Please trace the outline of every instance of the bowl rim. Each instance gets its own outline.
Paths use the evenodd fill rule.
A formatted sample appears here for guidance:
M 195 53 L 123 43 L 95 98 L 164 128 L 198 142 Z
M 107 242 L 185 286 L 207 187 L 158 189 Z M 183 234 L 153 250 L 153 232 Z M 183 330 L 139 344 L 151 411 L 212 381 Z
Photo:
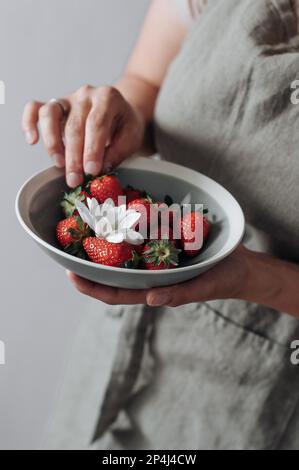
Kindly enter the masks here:
M 151 157 L 134 156 L 127 159 L 118 167 L 153 172 L 153 160 L 155 163 L 157 172 L 175 177 L 189 182 L 196 186 L 200 183 L 203 190 L 211 185 L 220 192 L 229 200 L 233 207 L 236 219 L 232 218 L 230 219 L 228 239 L 225 244 L 217 253 L 206 260 L 197 262 L 191 265 L 168 269 L 162 271 L 154 270 L 146 270 L 112 267 L 94 263 L 91 261 L 81 259 L 69 254 L 45 241 L 37 235 L 31 229 L 26 223 L 23 217 L 21 207 L 21 202 L 22 196 L 27 187 L 34 179 L 53 168 L 49 167 L 35 173 L 24 182 L 17 194 L 15 202 L 15 210 L 18 221 L 22 227 L 36 242 L 57 255 L 78 263 L 95 269 L 106 270 L 110 272 L 127 273 L 138 275 L 142 274 L 146 276 L 155 276 L 163 274 L 173 275 L 177 273 L 186 272 L 214 265 L 224 259 L 232 253 L 242 241 L 245 231 L 245 217 L 241 206 L 230 192 L 214 180 L 196 171 L 178 164 L 163 160 L 157 154 Z M 232 234 L 231 226 L 231 222 L 238 220 L 236 225 L 237 231 Z

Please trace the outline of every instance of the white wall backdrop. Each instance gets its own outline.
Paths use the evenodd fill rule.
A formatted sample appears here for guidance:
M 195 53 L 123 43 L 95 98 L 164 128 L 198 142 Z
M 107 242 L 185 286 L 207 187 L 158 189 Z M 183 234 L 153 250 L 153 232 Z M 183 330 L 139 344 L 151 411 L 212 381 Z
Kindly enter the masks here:
M 49 161 L 41 144 L 32 150 L 24 142 L 19 123 L 23 106 L 26 101 L 33 98 L 47 100 L 54 96 L 61 96 L 85 83 L 98 84 L 112 83 L 119 75 L 133 45 L 148 4 L 148 0 L 0 0 L 0 79 L 6 83 L 6 105 L 0 105 L 1 215 L 0 285 L 1 293 L 0 318 L 0 339 L 6 343 L 6 364 L 0 367 L 0 449 L 34 449 L 42 446 L 42 435 L 63 376 L 63 370 L 67 355 L 85 300 L 76 293 L 66 280 L 64 272 L 41 252 L 29 239 L 18 225 L 14 213 L 14 200 L 18 187 L 33 173 L 49 165 Z

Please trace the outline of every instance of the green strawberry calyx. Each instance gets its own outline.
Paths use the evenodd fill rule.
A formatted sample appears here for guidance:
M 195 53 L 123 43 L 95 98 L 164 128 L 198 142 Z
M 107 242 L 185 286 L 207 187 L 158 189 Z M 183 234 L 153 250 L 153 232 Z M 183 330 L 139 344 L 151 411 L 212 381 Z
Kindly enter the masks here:
M 75 228 L 69 228 L 68 230 L 73 240 L 73 242 L 66 246 L 64 250 L 67 253 L 78 257 L 83 259 L 87 259 L 85 251 L 82 244 L 83 240 L 87 237 L 92 236 L 92 232 L 88 225 L 84 223 L 80 216 L 75 217 L 78 228 L 74 229 Z
M 172 266 L 177 266 L 179 262 L 179 255 L 181 251 L 175 247 L 174 243 L 166 238 L 161 240 L 154 240 L 147 242 L 146 249 L 143 253 L 144 259 L 146 263 L 151 263 L 156 266 L 160 266 L 162 264 L 167 267 Z
M 77 201 L 84 202 L 85 198 L 85 194 L 81 192 L 83 187 L 79 186 L 72 191 L 64 194 L 64 198 L 62 202 L 61 201 L 61 206 L 66 217 L 71 217 L 74 213 L 76 210 L 76 203 Z
M 123 267 L 129 269 L 134 269 L 138 267 L 140 261 L 140 257 L 136 251 L 134 250 L 132 254 L 132 258 L 126 262 L 125 262 Z

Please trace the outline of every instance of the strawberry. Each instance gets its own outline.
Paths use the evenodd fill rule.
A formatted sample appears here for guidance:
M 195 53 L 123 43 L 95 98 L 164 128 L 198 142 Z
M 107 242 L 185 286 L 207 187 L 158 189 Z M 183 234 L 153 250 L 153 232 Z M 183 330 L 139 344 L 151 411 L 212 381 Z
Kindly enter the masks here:
M 149 270 L 155 270 L 172 269 L 178 266 L 180 250 L 176 248 L 174 243 L 170 240 L 165 239 L 161 240 L 153 240 L 146 243 L 143 250 L 142 257 L 145 268 Z
M 90 186 L 90 190 L 91 196 L 95 198 L 100 204 L 104 203 L 108 199 L 112 199 L 117 206 L 118 202 L 118 197 L 125 195 L 124 194 L 121 184 L 118 178 L 114 175 L 103 175 L 105 176 L 98 177 L 91 181 Z
M 199 212 L 192 212 L 187 214 L 182 218 L 181 223 L 181 240 L 182 246 L 187 256 L 194 256 L 199 253 L 202 248 L 204 242 L 207 238 L 210 232 L 210 224 L 207 218 Z M 193 249 L 188 249 L 187 244 L 197 242 L 195 243 L 199 245 Z M 197 228 L 197 234 L 194 233 Z
M 134 247 L 126 242 L 118 243 L 112 243 L 107 241 L 107 240 L 94 237 L 89 237 L 84 239 L 83 244 L 84 249 L 88 256 L 91 261 L 98 264 L 115 267 L 135 268 L 138 265 L 139 259 Z
M 77 216 L 72 216 L 59 222 L 56 228 L 56 236 L 59 243 L 64 249 L 67 253 L 81 257 L 86 258 L 84 251 L 82 247 L 82 241 L 84 238 L 89 236 L 91 232 L 88 226 L 84 224 L 81 218 Z
M 128 204 L 127 208 L 135 211 L 141 213 L 141 216 L 136 227 L 137 231 L 139 229 L 140 231 L 145 232 L 147 227 L 150 223 L 151 209 L 153 206 L 153 202 L 150 198 L 146 197 L 144 198 L 139 198 L 132 201 Z
M 124 189 L 124 194 L 126 197 L 126 203 L 128 204 L 134 200 L 137 199 L 141 198 L 143 193 L 140 191 L 130 186 L 128 186 L 128 187 Z
M 87 192 L 83 190 L 81 186 L 76 187 L 73 191 L 64 194 L 64 198 L 61 204 L 64 214 L 66 217 L 70 217 L 73 215 L 78 215 L 75 204 L 76 204 L 76 200 L 81 202 L 86 203 L 88 196 L 89 196 Z
M 143 244 L 137 245 L 134 246 L 134 248 L 136 252 L 139 256 L 141 256 L 143 251 L 144 246 L 144 242 Z

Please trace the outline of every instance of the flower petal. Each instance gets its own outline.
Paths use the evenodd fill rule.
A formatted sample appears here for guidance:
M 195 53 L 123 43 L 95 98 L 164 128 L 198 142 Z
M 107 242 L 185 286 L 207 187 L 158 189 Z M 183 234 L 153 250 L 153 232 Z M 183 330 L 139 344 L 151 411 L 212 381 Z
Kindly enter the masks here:
M 118 221 L 117 212 L 118 208 L 113 207 L 108 210 L 106 214 L 107 219 L 109 220 L 111 225 L 113 228 L 113 230 L 117 230 L 118 225 Z
M 88 209 L 82 202 L 77 200 L 75 204 L 76 204 L 76 208 L 78 211 L 80 216 L 83 221 L 84 222 L 89 225 L 89 226 L 93 231 L 95 228 L 95 226 L 93 218 Z
M 127 205 L 121 205 L 116 209 L 118 209 L 117 213 L 118 219 L 118 224 L 123 220 L 128 212 L 126 206 Z
M 141 213 L 140 213 L 136 211 L 132 211 L 131 213 L 127 213 L 120 223 L 118 228 L 121 230 L 126 229 L 131 229 L 141 217 Z
M 106 238 L 113 230 L 109 220 L 107 218 L 103 217 L 96 222 L 95 227 L 95 232 L 97 237 L 100 238 Z
M 95 198 L 93 198 L 91 204 L 91 212 L 94 216 L 98 210 L 98 209 L 100 206 L 98 202 Z
M 107 241 L 111 243 L 115 243 L 116 244 L 121 243 L 123 242 L 125 238 L 124 233 L 117 231 L 113 231 L 115 232 L 111 232 L 106 238 Z
M 110 209 L 115 207 L 114 201 L 112 199 L 108 199 L 99 207 L 101 207 L 102 215 L 104 215 L 106 211 L 110 210 Z
M 97 218 L 98 218 L 102 217 L 103 213 L 102 215 L 102 209 L 100 205 L 98 205 L 95 210 L 94 212 L 94 216 Z
M 140 233 L 133 230 L 127 230 L 125 233 L 125 240 L 129 243 L 133 245 L 140 245 L 144 243 L 144 239 L 142 235 Z

